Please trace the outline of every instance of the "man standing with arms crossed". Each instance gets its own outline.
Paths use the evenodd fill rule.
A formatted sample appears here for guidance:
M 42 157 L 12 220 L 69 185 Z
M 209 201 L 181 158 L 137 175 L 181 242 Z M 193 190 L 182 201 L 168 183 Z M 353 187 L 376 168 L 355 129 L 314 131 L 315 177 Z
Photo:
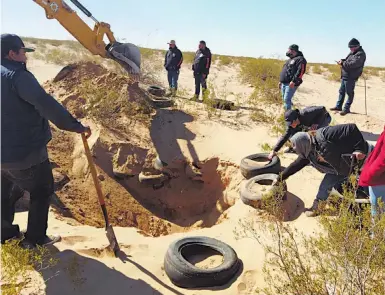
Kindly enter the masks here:
M 177 92 L 179 74 L 180 68 L 183 62 L 183 57 L 182 52 L 177 48 L 175 40 L 171 40 L 169 44 L 169 49 L 166 53 L 164 66 L 168 73 L 168 80 L 170 92 L 169 95 L 174 96 L 176 96 L 176 90 Z
M 54 182 L 51 165 L 48 157 L 47 144 L 52 138 L 49 121 L 56 125 L 60 129 L 78 133 L 85 133 L 88 138 L 91 134 L 90 128 L 84 126 L 73 117 L 67 110 L 42 88 L 32 73 L 27 70 L 26 65 L 27 58 L 25 53 L 35 51 L 25 47 L 23 42 L 17 35 L 9 34 L 1 34 L 1 41 L 1 211 L 2 215 L 1 242 L 14 237 L 19 237 L 20 233 L 18 225 L 12 225 L 13 219 L 10 197 L 13 186 L 16 185 L 30 193 L 30 201 L 27 230 L 25 234 L 26 241 L 31 246 L 52 244 L 60 240 L 60 237 L 50 237 L 46 235 L 50 198 L 54 191 Z

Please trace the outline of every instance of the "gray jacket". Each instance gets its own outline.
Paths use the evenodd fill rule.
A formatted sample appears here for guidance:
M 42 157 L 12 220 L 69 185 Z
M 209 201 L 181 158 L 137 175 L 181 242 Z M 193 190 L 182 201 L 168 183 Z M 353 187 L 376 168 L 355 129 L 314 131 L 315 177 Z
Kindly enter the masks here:
M 362 74 L 364 66 L 366 59 L 366 54 L 362 47 L 360 47 L 357 51 L 353 53 L 349 53 L 349 54 L 345 60 L 343 61 L 341 69 L 341 78 L 344 80 L 357 80 Z
M 49 122 L 50 121 L 60 129 L 80 133 L 85 131 L 84 127 L 58 102 L 42 88 L 32 73 L 27 70 L 24 63 L 17 62 L 2 58 L 1 63 L 1 163 L 13 163 L 22 161 L 27 158 L 30 154 L 43 149 L 52 138 Z

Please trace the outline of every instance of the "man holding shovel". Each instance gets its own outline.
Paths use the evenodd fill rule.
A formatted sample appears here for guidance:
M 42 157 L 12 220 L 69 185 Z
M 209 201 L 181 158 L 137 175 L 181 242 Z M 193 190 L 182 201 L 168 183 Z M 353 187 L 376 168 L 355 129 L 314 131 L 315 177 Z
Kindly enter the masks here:
M 25 47 L 23 42 L 18 36 L 11 34 L 1 34 L 1 41 L 1 157 L 1 210 L 2 216 L 1 239 L 2 244 L 9 239 L 20 236 L 19 225 L 12 225 L 12 212 L 10 197 L 13 186 L 16 185 L 30 193 L 30 201 L 27 230 L 25 234 L 25 240 L 30 246 L 53 244 L 61 239 L 57 236 L 47 236 L 48 216 L 51 196 L 54 192 L 54 182 L 51 165 L 48 156 L 47 145 L 52 137 L 49 120 L 60 129 L 78 133 L 84 133 L 87 138 L 92 134 L 90 128 L 84 126 L 73 117 L 67 110 L 42 88 L 32 73 L 26 69 L 26 52 L 31 52 L 35 50 Z

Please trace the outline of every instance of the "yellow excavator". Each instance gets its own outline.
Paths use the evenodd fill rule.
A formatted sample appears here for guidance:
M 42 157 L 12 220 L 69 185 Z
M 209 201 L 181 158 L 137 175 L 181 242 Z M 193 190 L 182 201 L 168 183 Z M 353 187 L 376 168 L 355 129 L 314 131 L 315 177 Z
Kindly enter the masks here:
M 99 22 L 78 0 L 69 0 L 75 5 L 88 17 L 95 21 L 94 29 L 92 30 L 78 15 L 64 0 L 32 0 L 45 9 L 46 17 L 49 19 L 55 19 L 85 47 L 89 50 L 92 54 L 111 59 L 119 63 L 129 74 L 138 75 L 140 74 L 141 57 L 139 48 L 135 45 L 131 43 L 123 43 L 117 42 L 110 28 L 109 24 L 103 22 Z M 110 43 L 106 44 L 103 39 L 106 35 Z

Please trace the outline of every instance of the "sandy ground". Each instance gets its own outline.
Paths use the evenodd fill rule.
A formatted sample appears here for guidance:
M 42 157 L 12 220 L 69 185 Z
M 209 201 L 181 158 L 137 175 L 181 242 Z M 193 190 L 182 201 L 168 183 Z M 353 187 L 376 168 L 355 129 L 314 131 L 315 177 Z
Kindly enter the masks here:
M 142 295 L 159 294 L 191 294 L 200 295 L 219 294 L 224 295 L 243 294 L 254 294 L 255 287 L 261 287 L 264 283 L 262 272 L 264 253 L 256 241 L 249 239 L 236 240 L 234 232 L 238 227 L 238 221 L 256 216 L 256 211 L 242 203 L 236 196 L 235 203 L 221 215 L 221 222 L 210 227 L 181 232 L 158 237 L 143 236 L 136 227 L 113 227 L 123 252 L 120 259 L 108 256 L 103 250 L 108 244 L 103 229 L 80 224 L 68 218 L 57 218 L 57 214 L 50 213 L 48 233 L 60 233 L 64 240 L 54 246 L 61 263 L 51 271 L 45 272 L 40 280 L 42 284 L 41 294 L 134 294 Z M 233 247 L 244 264 L 243 271 L 235 281 L 221 288 L 198 290 L 187 290 L 176 287 L 170 282 L 163 269 L 163 259 L 168 246 L 174 240 L 182 236 L 202 235 L 220 239 Z M 260 144 L 265 143 L 274 144 L 276 140 L 270 133 L 267 125 L 253 123 L 247 120 L 243 114 L 238 117 L 224 116 L 220 119 L 209 120 L 204 112 L 199 110 L 200 106 L 196 106 L 197 119 L 183 122 L 184 129 L 190 136 L 175 136 L 181 154 L 192 161 L 197 156 L 200 162 L 213 157 L 237 164 L 243 157 L 260 151 Z M 367 102 L 368 116 L 364 115 L 364 100 L 362 88 L 357 87 L 356 98 L 352 108 L 353 114 L 343 117 L 337 114 L 331 114 L 336 123 L 355 122 L 369 141 L 374 142 L 383 129 L 385 109 L 384 83 L 374 78 L 368 81 Z M 317 228 L 317 221 L 302 214 L 303 208 L 311 205 L 321 179 L 322 175 L 309 166 L 287 180 L 288 189 L 290 193 L 285 207 L 289 213 L 289 222 L 303 232 L 310 233 Z M 314 105 L 323 104 L 328 107 L 333 107 L 338 93 L 338 83 L 328 81 L 319 75 L 306 75 L 303 84 L 294 99 L 297 105 Z M 219 69 L 213 65 L 208 83 L 213 83 L 220 89 L 224 84 L 229 97 L 245 102 L 253 89 L 237 82 L 237 70 L 230 67 Z M 41 82 L 54 77 L 61 67 L 45 64 L 39 61 L 31 61 L 29 68 Z M 193 94 L 194 83 L 189 66 L 185 65 L 182 69 L 179 82 L 181 87 L 186 89 L 189 96 Z M 158 129 L 158 133 L 166 135 L 180 127 L 162 124 Z M 16 213 L 16 221 L 22 228 L 26 226 L 27 212 Z M 181 114 L 164 112 L 156 115 L 171 121 L 176 119 Z M 286 166 L 295 159 L 295 155 L 286 155 L 281 158 L 282 165 Z M 231 172 L 230 177 L 237 182 L 241 176 L 239 172 Z M 238 195 L 238 186 L 231 188 L 232 194 Z M 90 198 L 94 198 L 94 190 L 88 192 Z

